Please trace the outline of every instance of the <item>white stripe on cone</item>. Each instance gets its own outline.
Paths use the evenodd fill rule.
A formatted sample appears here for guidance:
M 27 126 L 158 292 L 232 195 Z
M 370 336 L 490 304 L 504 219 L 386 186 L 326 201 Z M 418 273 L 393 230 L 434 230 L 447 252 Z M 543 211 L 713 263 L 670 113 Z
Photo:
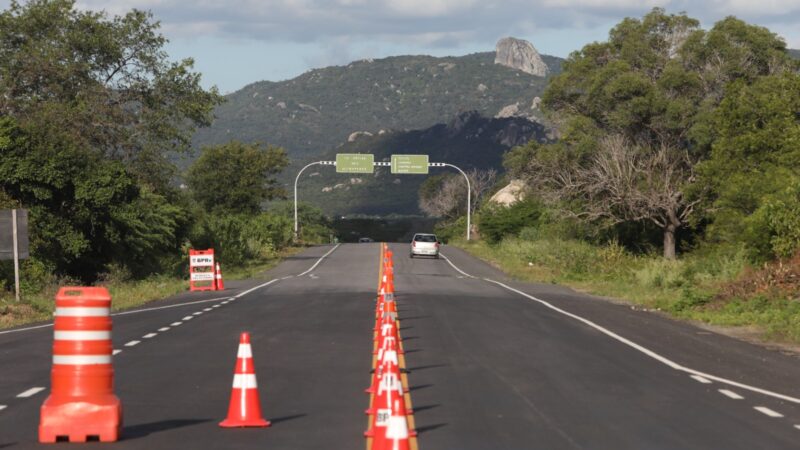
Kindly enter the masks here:
M 108 316 L 110 313 L 110 308 L 98 307 L 57 307 L 55 313 L 56 316 L 63 317 L 97 317 Z
M 60 331 L 56 330 L 54 333 L 54 340 L 79 341 L 86 341 L 111 340 L 111 331 Z
M 233 389 L 253 389 L 257 388 L 257 382 L 255 374 L 235 374 L 233 381 Z
M 252 351 L 251 346 L 248 342 L 247 344 L 240 344 L 238 348 L 237 357 L 238 358 L 252 358 Z
M 68 365 L 87 365 L 108 364 L 112 363 L 112 355 L 53 355 L 53 364 Z

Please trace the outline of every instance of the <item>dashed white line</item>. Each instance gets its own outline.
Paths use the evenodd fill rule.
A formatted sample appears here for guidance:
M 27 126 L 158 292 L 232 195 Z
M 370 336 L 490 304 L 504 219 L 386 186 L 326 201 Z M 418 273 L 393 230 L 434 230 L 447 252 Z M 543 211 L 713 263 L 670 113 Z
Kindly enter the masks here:
M 144 334 L 143 338 L 148 339 L 152 338 L 158 335 L 156 334 L 158 333 L 149 333 L 145 335 Z
M 762 406 L 755 406 L 754 409 L 770 417 L 776 418 L 780 418 L 784 417 L 783 414 L 777 412 L 766 407 Z
M 203 312 L 201 311 L 200 311 L 193 313 L 194 316 L 198 316 L 203 314 Z
M 125 343 L 124 346 L 128 347 L 132 347 L 140 343 L 140 341 L 136 340 L 132 340 L 132 341 Z
M 212 308 L 206 308 L 202 311 L 207 312 L 208 312 L 212 310 Z
M 7 408 L 7 405 L 0 405 L 0 411 L 1 411 Z
M 540 304 L 549 309 L 571 318 L 588 326 L 625 345 L 673 369 L 693 375 L 697 375 L 709 380 L 716 381 L 724 384 L 797 404 L 800 404 L 800 398 L 794 397 L 732 380 L 703 372 L 682 365 L 616 333 L 590 320 L 557 307 L 550 303 L 495 280 L 487 278 L 481 278 L 487 282 L 492 283 Z M 454 269 L 470 278 L 475 278 L 456 267 L 448 258 L 440 254 Z
M 718 391 L 724 395 L 732 399 L 736 400 L 740 400 L 744 398 L 744 397 L 735 392 L 725 389 L 719 389 Z
M 794 424 L 794 428 L 798 429 L 799 431 L 800 429 L 800 424 L 796 424 L 795 426 Z
M 710 384 L 713 382 L 701 376 L 692 374 L 694 375 L 690 375 L 691 377 L 692 378 L 701 383 L 706 384 Z
M 175 322 L 174 322 L 169 325 L 173 327 L 181 325 L 183 323 L 179 321 Z
M 212 308 L 218 308 L 222 305 L 219 304 L 215 304 L 217 305 L 213 305 Z
M 183 321 L 188 321 L 193 319 L 195 317 L 191 316 L 187 316 L 182 318 Z
M 159 332 L 164 332 L 170 330 L 170 327 L 163 327 L 158 329 Z
M 18 398 L 25 398 L 30 397 L 46 389 L 45 387 L 34 387 L 32 388 L 27 390 L 21 393 L 16 396 Z
M 122 350 L 120 349 L 114 349 L 112 353 L 112 355 L 116 355 L 122 352 Z

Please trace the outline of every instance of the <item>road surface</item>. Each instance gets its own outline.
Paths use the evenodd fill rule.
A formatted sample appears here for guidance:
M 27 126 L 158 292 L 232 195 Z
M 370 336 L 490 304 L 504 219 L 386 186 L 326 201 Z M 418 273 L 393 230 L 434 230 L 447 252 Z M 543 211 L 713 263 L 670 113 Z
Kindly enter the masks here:
M 408 258 L 406 244 L 391 244 L 395 254 L 395 282 L 415 418 L 421 449 L 800 449 L 800 359 L 621 305 L 617 305 L 556 286 L 518 283 L 507 280 L 502 273 L 452 247 L 443 247 L 443 259 Z M 225 292 L 189 293 L 114 316 L 116 391 L 125 408 L 123 440 L 107 446 L 122 449 L 363 449 L 368 398 L 363 392 L 370 379 L 374 298 L 378 274 L 379 243 L 315 247 L 282 263 L 262 279 L 228 283 Z M 0 332 L 0 449 L 48 448 L 36 443 L 39 408 L 49 391 L 52 327 L 44 325 Z M 239 332 L 250 331 L 263 411 L 274 425 L 266 429 L 222 429 L 217 426 L 227 412 Z

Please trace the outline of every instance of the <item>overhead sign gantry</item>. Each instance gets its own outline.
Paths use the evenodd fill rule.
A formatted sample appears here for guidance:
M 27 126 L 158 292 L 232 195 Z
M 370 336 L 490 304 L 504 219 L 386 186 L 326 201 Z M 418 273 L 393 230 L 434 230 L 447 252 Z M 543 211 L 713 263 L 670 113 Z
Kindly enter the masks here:
M 314 165 L 335 165 L 337 173 L 355 173 L 366 174 L 374 172 L 374 167 L 391 167 L 391 174 L 428 174 L 431 167 L 450 167 L 456 169 L 464 176 L 467 186 L 467 222 L 466 239 L 470 241 L 471 213 L 471 188 L 469 178 L 463 170 L 453 164 L 438 162 L 429 162 L 429 156 L 417 154 L 413 155 L 391 155 L 390 162 L 375 162 L 373 154 L 344 153 L 336 155 L 336 161 L 320 161 L 309 163 L 298 172 L 294 184 L 294 239 L 298 239 L 299 228 L 298 219 L 298 194 L 297 187 L 300 176 L 306 169 Z

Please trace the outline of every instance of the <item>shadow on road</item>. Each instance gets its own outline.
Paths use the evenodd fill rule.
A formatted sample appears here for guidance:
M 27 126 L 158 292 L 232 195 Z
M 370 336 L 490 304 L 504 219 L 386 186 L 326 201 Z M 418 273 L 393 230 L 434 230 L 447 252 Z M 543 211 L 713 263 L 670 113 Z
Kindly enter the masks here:
M 142 438 L 151 434 L 198 424 L 212 421 L 212 419 L 173 419 L 163 421 L 153 422 L 126 427 L 123 428 L 122 439 L 127 440 Z
M 434 424 L 420 427 L 416 428 L 417 434 L 421 434 L 425 432 L 437 429 L 443 427 L 447 425 L 447 423 L 436 423 L 438 424 Z
M 9 443 L 5 444 L 0 444 L 0 449 L 13 446 L 17 444 L 18 443 Z
M 303 413 L 299 414 L 297 414 L 285 416 L 274 418 L 268 418 L 268 419 L 273 425 L 276 424 L 283 422 L 288 421 L 307 416 L 309 414 Z
M 416 404 L 413 408 L 413 413 L 416 414 L 422 411 L 433 409 L 438 407 L 442 405 L 438 404 L 430 404 L 432 405 L 416 406 Z
M 409 392 L 423 389 L 433 386 L 433 384 L 423 384 L 421 385 L 413 386 L 409 388 Z
M 419 371 L 433 368 L 446 367 L 449 365 L 445 364 L 432 364 L 430 365 L 426 365 L 414 367 L 409 367 L 407 370 L 410 372 Z

